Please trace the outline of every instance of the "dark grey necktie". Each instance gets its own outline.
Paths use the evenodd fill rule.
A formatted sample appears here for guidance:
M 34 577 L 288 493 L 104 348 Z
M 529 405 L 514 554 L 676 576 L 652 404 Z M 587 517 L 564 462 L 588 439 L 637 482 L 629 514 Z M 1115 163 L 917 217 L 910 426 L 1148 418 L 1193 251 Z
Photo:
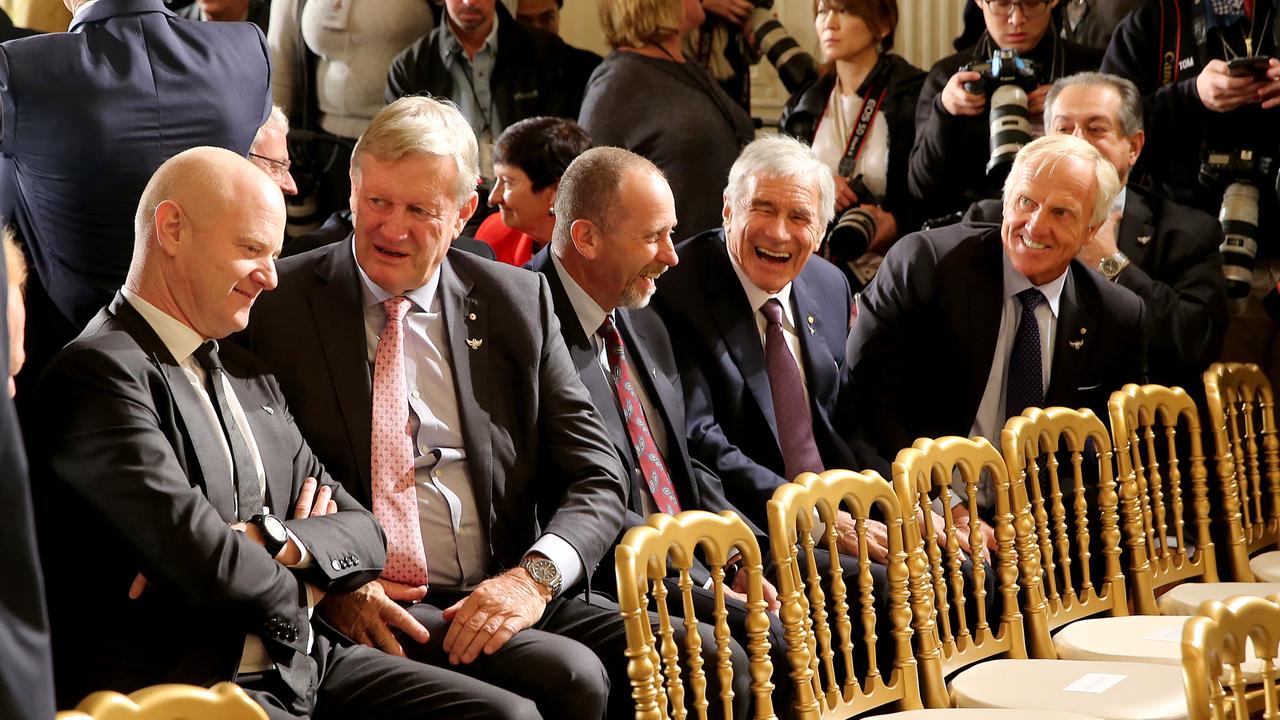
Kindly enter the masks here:
M 777 298 L 767 301 L 760 309 L 767 321 L 765 348 L 767 370 L 774 409 L 774 417 L 784 459 L 786 479 L 793 480 L 802 472 L 822 472 L 824 468 L 813 434 L 812 419 L 797 364 L 787 344 L 782 326 L 783 308 Z
M 206 372 L 206 387 L 214 403 L 224 437 L 227 441 L 231 452 L 237 501 L 237 518 L 243 522 L 262 512 L 263 501 L 257 473 L 245 436 L 232 413 L 222 382 L 224 370 L 218 355 L 216 340 L 203 342 L 192 355 Z
M 1022 307 L 1014 342 L 1010 353 L 1006 391 L 1006 418 L 1020 415 L 1027 407 L 1041 407 L 1044 401 L 1043 392 L 1043 372 L 1040 329 L 1035 316 L 1035 309 L 1047 300 L 1037 288 L 1029 288 L 1016 295 Z

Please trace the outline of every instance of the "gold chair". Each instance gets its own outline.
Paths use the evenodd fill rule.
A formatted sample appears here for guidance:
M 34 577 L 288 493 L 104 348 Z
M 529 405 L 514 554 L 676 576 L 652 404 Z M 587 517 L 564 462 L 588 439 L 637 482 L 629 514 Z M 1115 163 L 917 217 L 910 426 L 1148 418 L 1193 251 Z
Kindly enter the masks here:
M 1190 720 L 1226 720 L 1230 718 L 1259 717 L 1265 720 L 1280 720 L 1280 697 L 1278 693 L 1277 652 L 1280 645 L 1280 595 L 1266 598 L 1245 596 L 1210 601 L 1201 606 L 1197 615 L 1187 622 L 1182 640 L 1183 672 Z M 1261 664 L 1261 693 L 1263 697 L 1260 713 L 1246 714 L 1249 696 L 1256 688 L 1244 667 L 1251 662 Z
M 878 473 L 831 470 L 820 475 L 806 474 L 778 489 L 767 506 L 773 559 L 777 568 L 781 617 L 787 635 L 792 678 L 797 688 L 796 716 L 800 718 L 844 718 L 884 708 L 899 708 L 901 712 L 876 716 L 885 720 L 962 720 L 980 717 L 986 720 L 1088 720 L 1089 716 L 1067 713 L 998 710 L 922 709 L 916 660 L 913 655 L 907 543 L 898 494 Z M 866 521 L 874 515 L 886 524 L 888 595 L 890 637 L 878 637 L 872 597 L 871 563 L 866 559 Z M 857 578 L 846 578 L 839 562 L 834 518 L 842 508 L 853 517 L 860 551 Z M 879 668 L 878 645 L 892 642 L 892 668 Z M 857 678 L 854 644 L 860 640 L 866 667 Z M 919 578 L 917 598 L 927 605 L 928 582 Z M 847 585 L 857 582 L 857 603 L 849 599 Z M 926 561 L 921 551 L 911 561 L 923 569 Z M 830 559 L 824 565 L 815 549 L 827 550 Z M 931 676 L 942 678 L 935 655 Z
M 688 704 L 696 718 L 707 719 L 713 700 L 707 697 L 706 672 L 714 672 L 721 689 L 718 701 L 722 717 L 733 717 L 730 634 L 725 607 L 723 568 L 736 552 L 741 554 L 743 572 L 747 573 L 747 628 L 752 692 L 756 719 L 775 719 L 771 698 L 773 673 L 767 636 L 769 625 L 763 593 L 761 554 L 754 536 L 742 520 L 729 510 L 717 515 L 702 511 L 685 511 L 676 516 L 653 514 L 644 525 L 629 529 L 616 550 L 616 568 L 620 610 L 625 624 L 629 676 L 636 705 L 636 720 L 682 719 L 686 717 L 686 692 L 690 697 Z M 716 667 L 705 668 L 691 592 L 693 585 L 689 572 L 698 548 L 703 551 L 714 580 L 715 606 L 713 615 Z M 668 591 L 665 581 L 669 566 L 677 571 L 685 624 L 683 658 L 668 606 Z M 658 638 L 654 634 L 648 611 L 651 597 L 659 620 Z
M 1280 443 L 1276 436 L 1273 392 L 1269 382 L 1256 364 L 1214 363 L 1203 375 L 1209 419 L 1213 433 L 1215 459 L 1222 485 L 1224 511 L 1228 522 L 1229 550 L 1232 578 L 1238 581 L 1280 582 L 1280 551 L 1275 550 L 1280 543 Z
M 57 713 L 57 720 L 269 720 L 265 710 L 251 699 L 240 687 L 230 682 L 222 682 L 208 689 L 191 685 L 165 684 L 148 687 L 126 695 L 110 691 L 95 692 L 81 701 L 75 710 Z
M 923 560 L 910 564 L 913 607 L 924 611 L 915 624 L 925 701 L 932 706 L 948 702 L 962 708 L 1001 708 L 1080 713 L 1109 718 L 1183 718 L 1186 710 L 1177 667 L 1155 664 L 1061 660 L 1047 637 L 1033 633 L 1035 659 L 1028 659 L 1022 617 L 1018 610 L 1018 589 L 1025 595 L 1029 621 L 1042 625 L 1095 613 L 1123 611 L 1123 585 L 1110 576 L 1096 578 L 1086 552 L 1090 546 L 1088 489 L 1081 487 L 1080 476 L 1087 441 L 1102 437 L 1102 453 L 1109 453 L 1104 430 L 1096 419 L 1086 433 L 1071 421 L 1084 416 L 1032 409 L 1026 412 L 1020 433 L 1003 435 L 1019 460 L 1047 454 L 1044 491 L 1036 474 L 1024 484 L 1022 466 L 1010 477 L 1004 457 L 984 438 L 919 439 L 912 448 L 900 452 L 895 463 L 895 488 L 903 503 L 908 542 L 922 548 L 926 558 L 941 557 L 941 562 Z M 977 517 L 979 489 L 984 477 L 993 490 L 996 545 L 994 570 L 1004 607 L 996 625 L 984 633 L 979 615 L 973 641 L 965 641 L 960 623 L 951 640 L 933 630 L 944 616 L 940 600 L 955 596 L 957 540 L 950 513 L 943 513 L 945 531 L 940 542 L 928 526 L 930 513 L 916 513 L 940 500 L 943 507 L 951 507 L 953 483 L 961 488 L 971 517 Z M 1065 490 L 1056 471 L 1059 443 L 1066 443 L 1076 484 Z M 970 538 L 975 578 L 990 556 L 972 523 Z M 1115 520 L 1102 522 L 1105 556 L 1113 556 L 1118 537 Z M 934 657 L 952 677 L 948 690 L 940 675 L 928 674 Z M 1097 494 L 1114 507 L 1114 489 L 1107 489 L 1104 475 Z M 1019 453 L 1013 439 L 1025 439 L 1031 446 Z M 925 531 L 917 529 L 917 516 L 925 518 Z M 1042 574 L 1041 556 L 1048 560 Z

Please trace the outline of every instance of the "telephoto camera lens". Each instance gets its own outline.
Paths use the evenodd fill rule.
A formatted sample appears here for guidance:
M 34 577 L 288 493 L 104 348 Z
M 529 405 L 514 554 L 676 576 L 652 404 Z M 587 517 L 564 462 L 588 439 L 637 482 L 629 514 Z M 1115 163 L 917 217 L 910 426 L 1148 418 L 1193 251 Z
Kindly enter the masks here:
M 988 178 L 1002 181 L 1019 150 L 1031 142 L 1031 125 L 1028 107 L 1028 97 L 1026 92 L 1017 84 L 1002 84 L 992 94 L 990 100 L 990 157 L 986 167 Z
M 770 10 L 757 6 L 750 12 L 749 21 L 757 46 L 775 68 L 785 88 L 790 92 L 798 91 L 816 66 L 813 57 L 802 49 L 798 43 L 772 15 Z
M 870 243 L 875 238 L 877 231 L 877 223 L 875 218 L 866 208 L 854 206 L 845 211 L 829 232 L 828 239 L 830 253 L 848 261 L 855 260 L 865 254 Z
M 1241 298 L 1249 296 L 1252 285 L 1252 277 L 1257 250 L 1258 213 L 1259 191 L 1257 187 L 1249 183 L 1237 182 L 1226 187 L 1219 217 L 1225 239 L 1220 247 L 1223 260 L 1223 272 L 1226 279 L 1228 297 Z

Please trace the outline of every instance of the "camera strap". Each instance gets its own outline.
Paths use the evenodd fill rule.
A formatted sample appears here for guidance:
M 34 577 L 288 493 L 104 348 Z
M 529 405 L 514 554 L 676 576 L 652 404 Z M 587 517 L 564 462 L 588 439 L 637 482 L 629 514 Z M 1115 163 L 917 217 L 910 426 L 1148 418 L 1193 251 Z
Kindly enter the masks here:
M 882 54 L 857 93 L 863 98 L 856 122 L 848 139 L 845 152 L 839 163 L 838 171 L 841 176 L 848 178 L 853 176 L 855 167 L 876 114 L 881 108 L 887 95 L 890 66 L 890 60 L 887 54 Z

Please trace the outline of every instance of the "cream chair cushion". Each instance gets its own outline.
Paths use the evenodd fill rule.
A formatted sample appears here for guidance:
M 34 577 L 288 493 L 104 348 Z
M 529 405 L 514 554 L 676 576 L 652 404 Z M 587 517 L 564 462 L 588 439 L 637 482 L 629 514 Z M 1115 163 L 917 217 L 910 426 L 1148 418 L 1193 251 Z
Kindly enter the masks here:
M 1188 717 L 1181 668 L 1158 664 L 1073 661 L 1072 660 L 994 660 L 981 663 L 960 673 L 951 683 L 953 705 L 964 708 L 1018 708 L 1073 711 L 1107 720 L 1182 720 Z
M 1064 712 L 1048 711 L 981 709 L 931 709 L 925 710 L 907 711 L 885 715 L 875 716 L 877 720 L 1101 720 L 1092 716 Z
M 1258 582 L 1253 583 L 1241 582 L 1225 582 L 1207 583 L 1187 582 L 1176 586 L 1158 598 L 1157 602 L 1161 613 L 1165 615 L 1194 615 L 1202 603 L 1208 600 L 1222 600 L 1236 596 L 1250 596 L 1263 597 L 1280 592 L 1280 583 Z
M 1280 582 L 1280 551 L 1271 551 L 1257 555 L 1249 560 L 1249 566 L 1258 581 L 1269 583 L 1275 583 Z
M 1078 621 L 1065 627 L 1054 635 L 1054 645 L 1060 659 L 1073 660 L 1157 663 L 1181 667 L 1182 661 L 1181 644 L 1183 629 L 1190 616 L 1162 616 L 1097 617 Z M 1260 682 L 1262 677 L 1262 662 L 1253 657 L 1242 666 L 1246 682 Z

